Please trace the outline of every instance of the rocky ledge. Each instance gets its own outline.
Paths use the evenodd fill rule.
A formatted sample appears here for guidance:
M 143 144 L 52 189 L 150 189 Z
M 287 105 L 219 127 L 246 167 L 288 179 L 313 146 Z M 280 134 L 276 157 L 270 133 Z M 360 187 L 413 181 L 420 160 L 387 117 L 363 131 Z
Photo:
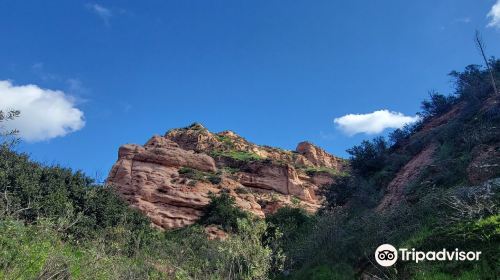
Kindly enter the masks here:
M 332 183 L 335 177 L 345 171 L 345 161 L 330 154 L 308 142 L 299 143 L 295 152 L 251 143 L 231 131 L 212 133 L 200 124 L 196 123 L 188 127 L 169 131 L 163 136 L 154 136 L 144 145 L 127 144 L 120 147 L 117 161 L 112 168 L 107 180 L 130 205 L 145 213 L 155 226 L 166 229 L 178 228 L 195 223 L 203 214 L 203 209 L 210 201 L 209 194 L 225 191 L 234 197 L 239 207 L 261 217 L 274 212 L 281 207 L 288 205 L 300 206 L 310 212 L 317 211 L 322 201 L 319 190 L 323 187 Z

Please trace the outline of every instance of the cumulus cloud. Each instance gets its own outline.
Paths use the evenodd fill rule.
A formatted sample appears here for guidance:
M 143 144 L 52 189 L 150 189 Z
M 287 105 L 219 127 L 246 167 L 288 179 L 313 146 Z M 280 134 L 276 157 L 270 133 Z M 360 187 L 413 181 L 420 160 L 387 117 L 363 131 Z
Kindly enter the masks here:
M 489 19 L 490 20 L 487 26 L 490 27 L 500 28 L 500 0 L 498 0 L 492 7 L 487 16 Z
M 0 81 L 0 110 L 6 110 L 13 109 L 21 111 L 21 116 L 15 120 L 7 122 L 4 124 L 7 129 L 16 129 L 20 131 L 20 137 L 25 140 L 31 142 L 47 140 L 52 138 L 64 136 L 69 133 L 82 129 L 85 124 L 83 112 L 76 108 L 73 99 L 62 91 L 45 89 L 41 88 L 36 85 L 14 85 L 9 81 Z
M 87 4 L 86 7 L 102 19 L 106 25 L 109 25 L 109 21 L 113 14 L 112 13 L 110 9 L 106 8 L 103 6 L 93 3 L 95 4 Z
M 406 116 L 402 113 L 385 110 L 380 110 L 365 114 L 350 114 L 334 119 L 334 123 L 345 133 L 350 136 L 361 133 L 370 134 L 378 134 L 389 128 L 400 128 L 407 124 L 416 122 L 419 118 L 418 116 Z

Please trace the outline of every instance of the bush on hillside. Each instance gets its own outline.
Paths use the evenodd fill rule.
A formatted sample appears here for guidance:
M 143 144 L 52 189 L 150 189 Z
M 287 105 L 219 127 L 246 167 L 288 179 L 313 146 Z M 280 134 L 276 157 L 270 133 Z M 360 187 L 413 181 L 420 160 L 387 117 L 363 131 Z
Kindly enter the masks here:
M 221 182 L 221 178 L 219 173 L 205 172 L 191 168 L 187 167 L 181 167 L 178 171 L 179 175 L 186 178 L 192 179 L 194 181 L 194 185 L 197 181 L 208 182 L 209 182 L 213 184 L 218 184 Z
M 234 232 L 238 232 L 238 219 L 242 219 L 249 218 L 249 214 L 236 206 L 235 198 L 230 195 L 226 192 L 222 192 L 218 195 L 210 194 L 210 198 L 211 200 L 204 210 L 204 215 L 200 218 L 200 223 L 204 225 L 209 225 L 213 224 L 221 226 L 225 231 Z
M 357 174 L 364 177 L 368 177 L 378 171 L 384 166 L 387 155 L 388 149 L 388 144 L 383 137 L 378 137 L 370 141 L 365 140 L 359 145 L 353 147 L 347 151 L 351 156 L 350 162 L 352 167 Z
M 349 176 L 344 176 L 340 177 L 336 177 L 334 183 L 327 187 L 321 189 L 321 193 L 325 198 L 323 205 L 324 208 L 330 210 L 340 206 L 343 206 L 351 199 L 356 187 L 353 177 Z
M 19 140 L 17 137 L 19 131 L 15 129 L 13 130 L 5 130 L 2 124 L 3 123 L 14 120 L 20 116 L 20 111 L 16 110 L 12 110 L 4 111 L 0 110 L 0 146 L 8 147 L 12 147 L 13 146 L 19 142 Z
M 224 225 L 227 229 L 237 229 L 237 233 L 230 234 L 225 241 L 208 240 L 203 228 L 197 225 L 164 233 L 151 228 L 149 219 L 137 211 L 132 209 L 116 195 L 112 188 L 94 184 L 92 180 L 81 173 L 58 167 L 49 167 L 30 161 L 28 156 L 16 153 L 6 148 L 1 148 L 0 156 L 0 278 L 34 279 L 48 275 L 69 275 L 73 279 L 266 279 L 271 266 L 271 250 L 260 243 L 266 231 L 266 223 L 261 220 L 247 218 L 248 214 L 235 207 L 234 199 L 225 193 L 214 198 L 207 211 L 206 222 Z
M 474 102 L 483 99 L 488 96 L 492 94 L 493 88 L 486 69 L 483 68 L 479 65 L 468 65 L 463 72 L 453 71 L 449 74 L 454 80 L 456 90 L 456 94 L 459 98 L 463 98 L 465 100 Z M 500 62 L 497 60 L 493 59 L 489 61 L 494 67 L 496 75 L 500 74 L 500 69 L 497 68 Z
M 269 246 L 273 252 L 273 257 L 272 261 L 275 274 L 287 269 L 291 268 L 294 261 L 286 256 L 290 256 L 292 251 L 297 249 L 297 243 L 307 235 L 313 228 L 315 220 L 314 216 L 308 214 L 305 210 L 301 208 L 284 207 L 279 209 L 273 214 L 267 216 L 266 219 L 268 226 L 265 237 L 263 241 L 265 245 Z
M 421 104 L 422 111 L 418 114 L 425 119 L 443 114 L 450 110 L 455 103 L 456 99 L 454 96 L 446 96 L 442 94 L 435 92 L 430 92 L 429 95 L 430 98 L 428 100 L 424 100 Z
M 57 220 L 63 217 L 72 221 L 75 225 L 70 227 L 72 231 L 79 227 L 77 234 L 82 235 L 88 235 L 97 230 L 123 223 L 132 229 L 141 228 L 150 222 L 136 211 L 131 209 L 120 199 L 116 195 L 111 188 L 96 185 L 93 180 L 79 172 L 74 173 L 69 169 L 56 166 L 48 167 L 30 161 L 27 155 L 18 154 L 3 146 L 0 150 L 0 191 L 3 195 L 0 201 L 0 210 L 2 214 L 14 216 L 28 223 L 32 223 L 41 218 Z

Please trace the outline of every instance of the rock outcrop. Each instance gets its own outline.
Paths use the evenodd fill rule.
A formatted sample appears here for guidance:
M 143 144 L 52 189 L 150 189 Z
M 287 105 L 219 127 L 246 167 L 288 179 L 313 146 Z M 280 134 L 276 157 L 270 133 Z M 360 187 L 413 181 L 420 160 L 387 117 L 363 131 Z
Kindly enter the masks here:
M 313 213 L 319 208 L 322 199 L 317 190 L 332 183 L 336 174 L 346 169 L 344 161 L 307 142 L 300 143 L 295 152 L 264 146 L 256 145 L 230 131 L 212 133 L 199 124 L 194 124 L 189 127 L 169 131 L 163 136 L 153 136 L 144 146 L 129 144 L 120 147 L 117 161 L 110 172 L 107 182 L 115 188 L 122 197 L 134 207 L 145 213 L 155 226 L 166 229 L 178 228 L 195 223 L 203 214 L 203 209 L 210 201 L 209 194 L 224 190 L 234 197 L 238 206 L 258 216 L 263 217 L 286 205 L 297 205 Z

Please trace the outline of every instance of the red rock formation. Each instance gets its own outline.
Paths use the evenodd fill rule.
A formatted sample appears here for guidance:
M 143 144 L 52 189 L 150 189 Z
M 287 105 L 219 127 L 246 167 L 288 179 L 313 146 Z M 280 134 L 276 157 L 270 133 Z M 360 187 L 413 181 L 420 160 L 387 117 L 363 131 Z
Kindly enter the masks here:
M 302 142 L 297 145 L 296 151 L 304 157 L 311 165 L 337 169 L 341 164 L 338 158 L 331 155 L 326 152 L 322 149 L 308 142 Z
M 192 224 L 203 214 L 203 209 L 209 202 L 209 192 L 216 193 L 224 189 L 234 197 L 238 206 L 260 217 L 275 211 L 280 207 L 292 204 L 298 205 L 311 212 L 317 211 L 322 199 L 318 195 L 318 189 L 333 182 L 333 176 L 327 172 L 306 172 L 306 169 L 323 168 L 339 171 L 344 168 L 343 161 L 330 155 L 323 150 L 309 143 L 304 142 L 299 145 L 296 153 L 275 148 L 255 145 L 232 132 L 227 131 L 216 134 L 210 132 L 198 123 L 187 128 L 171 130 L 164 136 L 154 136 L 144 146 L 129 144 L 120 147 L 117 161 L 110 172 L 107 182 L 115 187 L 119 194 L 134 207 L 145 213 L 155 226 L 168 229 L 181 227 Z

